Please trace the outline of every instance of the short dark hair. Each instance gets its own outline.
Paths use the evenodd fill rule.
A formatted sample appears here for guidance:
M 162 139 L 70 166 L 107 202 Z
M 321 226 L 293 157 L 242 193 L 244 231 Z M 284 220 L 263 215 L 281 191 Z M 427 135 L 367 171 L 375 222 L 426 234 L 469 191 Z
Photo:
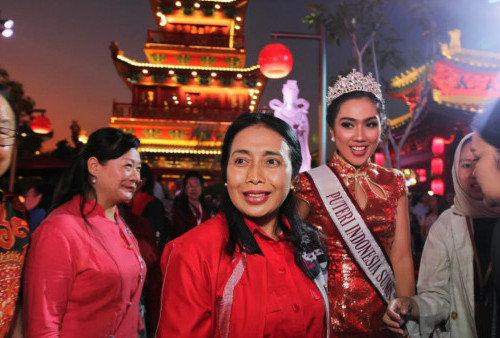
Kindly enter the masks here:
M 96 192 L 90 181 L 90 174 L 88 170 L 87 163 L 88 159 L 95 156 L 99 162 L 104 165 L 110 160 L 119 158 L 133 148 L 139 148 L 140 142 L 134 135 L 128 134 L 119 129 L 107 127 L 96 130 L 90 135 L 86 144 L 80 152 L 69 173 L 66 174 L 59 183 L 54 198 L 54 208 L 55 208 L 70 200 L 76 195 L 80 195 L 82 199 L 80 207 L 81 213 L 84 218 L 83 208 L 89 195 L 93 195 L 97 199 Z
M 352 99 L 367 98 L 371 100 L 374 104 L 377 109 L 380 118 L 382 133 L 386 130 L 387 126 L 385 108 L 383 103 L 373 94 L 369 92 L 361 91 L 353 91 L 342 95 L 333 100 L 327 109 L 327 114 L 326 121 L 329 127 L 333 129 L 335 120 L 341 108 L 342 104 Z
M 183 188 L 185 188 L 190 177 L 191 178 L 197 178 L 199 181 L 201 186 L 203 187 L 204 183 L 203 176 L 197 171 L 190 171 L 186 173 L 183 178 Z
M 292 167 L 292 180 L 298 174 L 302 161 L 300 144 L 297 136 L 292 127 L 282 120 L 274 116 L 260 113 L 248 113 L 241 115 L 235 120 L 228 129 L 225 135 L 221 158 L 221 169 L 224 182 L 227 180 L 227 168 L 232 144 L 237 134 L 246 128 L 257 125 L 262 125 L 278 133 L 285 141 L 288 145 L 290 150 L 290 160 Z M 293 243 L 295 247 L 295 259 L 299 267 L 307 275 L 311 277 L 307 269 L 301 262 L 302 253 L 306 250 L 306 242 L 312 243 L 321 248 L 327 258 L 326 251 L 323 246 L 319 233 L 311 226 L 299 218 L 297 211 L 295 198 L 293 192 L 289 192 L 279 209 L 279 214 L 285 216 L 289 223 L 291 228 L 290 239 Z M 252 233 L 246 225 L 240 212 L 233 204 L 226 189 L 221 206 L 222 211 L 227 219 L 229 230 L 229 235 L 226 247 L 226 251 L 229 255 L 233 255 L 237 245 L 241 250 L 251 254 L 263 254 Z M 282 231 L 287 232 L 286 227 L 283 227 Z

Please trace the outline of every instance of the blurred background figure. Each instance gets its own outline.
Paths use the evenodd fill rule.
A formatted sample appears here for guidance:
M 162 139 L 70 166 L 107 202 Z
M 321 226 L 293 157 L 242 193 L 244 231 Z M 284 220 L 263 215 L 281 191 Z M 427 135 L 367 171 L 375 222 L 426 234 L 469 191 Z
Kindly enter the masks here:
M 157 245 L 161 252 L 167 241 L 171 239 L 172 235 L 170 222 L 166 215 L 164 204 L 159 199 L 154 196 L 155 181 L 151 169 L 146 163 L 142 163 L 141 170 L 141 182 L 139 192 L 133 197 L 131 213 L 141 216 L 147 219 L 154 233 L 155 233 Z
M 425 216 L 428 212 L 429 210 L 429 206 L 430 196 L 425 192 L 421 195 L 420 199 L 414 207 L 412 213 L 416 216 L 419 223 L 420 224 L 423 220 Z
M 212 216 L 211 212 L 205 202 L 203 194 L 203 179 L 200 173 L 196 171 L 192 171 L 185 174 L 183 181 L 183 190 L 174 200 L 172 211 L 172 223 L 176 237 L 180 236 L 196 226 L 207 220 Z
M 32 187 L 28 189 L 25 195 L 25 206 L 28 212 L 29 216 L 30 232 L 32 233 L 38 226 L 46 216 L 51 206 L 53 197 L 54 189 L 54 184 L 41 182 L 36 184 Z
M 431 228 L 423 252 L 417 285 L 418 295 L 411 298 L 401 297 L 392 301 L 388 306 L 384 321 L 390 330 L 399 333 L 403 333 L 401 326 L 404 321 L 409 320 L 408 327 L 412 336 L 428 337 L 432 336 L 467 337 L 499 337 L 495 332 L 489 332 L 493 327 L 493 305 L 497 302 L 491 291 L 491 283 L 488 277 L 490 268 L 490 250 L 493 243 L 491 239 L 495 224 L 500 216 L 500 208 L 488 207 L 484 201 L 482 192 L 474 176 L 475 159 L 471 151 L 472 133 L 463 138 L 456 150 L 452 171 L 453 183 L 455 192 L 454 205 L 442 213 Z
M 430 229 L 439 216 L 446 208 L 446 204 L 445 200 L 442 196 L 438 195 L 429 196 L 429 203 L 428 201 L 429 208 L 428 212 L 424 216 L 420 224 L 420 232 L 421 238 L 424 243 L 428 235 Z
M 16 322 L 15 315 L 19 320 L 16 324 L 20 324 L 20 317 L 16 315 L 16 308 L 22 272 L 29 241 L 29 228 L 26 221 L 27 217 L 25 207 L 13 194 L 0 190 L 0 302 L 0 337 L 7 336 L 12 325 L 12 331 L 21 325 L 11 324 Z M 9 101 L 9 95 L 5 90 L 0 90 L 0 177 L 10 168 L 12 153 L 17 137 L 16 129 L 17 125 L 18 113 L 13 103 Z

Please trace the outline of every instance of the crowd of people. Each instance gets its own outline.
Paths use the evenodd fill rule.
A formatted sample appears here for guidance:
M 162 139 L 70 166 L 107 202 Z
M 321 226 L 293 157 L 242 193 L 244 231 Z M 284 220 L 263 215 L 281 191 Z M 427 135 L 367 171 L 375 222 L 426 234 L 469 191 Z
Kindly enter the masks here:
M 55 188 L 41 183 L 28 189 L 24 205 L 12 194 L 1 191 L 0 264 L 0 336 L 57 337 L 383 337 L 390 335 L 420 337 L 495 337 L 499 335 L 500 277 L 500 135 L 500 101 L 485 102 L 484 109 L 456 149 L 452 171 L 454 193 L 453 204 L 446 206 L 443 196 L 421 194 L 410 201 L 404 175 L 396 169 L 389 169 L 370 162 L 386 129 L 384 101 L 380 86 L 370 74 L 364 75 L 354 70 L 328 89 L 326 122 L 336 149 L 329 163 L 299 174 L 302 161 L 300 143 L 291 125 L 269 114 L 244 113 L 229 126 L 222 146 L 221 179 L 225 187 L 221 202 L 213 203 L 205 197 L 203 175 L 190 171 L 183 177 L 179 194 L 172 199 L 139 155 L 140 140 L 115 128 L 101 128 L 90 135 L 73 166 Z M 0 94 L 0 175 L 7 171 L 16 137 L 17 111 L 4 90 Z M 422 251 L 416 286 L 413 253 Z

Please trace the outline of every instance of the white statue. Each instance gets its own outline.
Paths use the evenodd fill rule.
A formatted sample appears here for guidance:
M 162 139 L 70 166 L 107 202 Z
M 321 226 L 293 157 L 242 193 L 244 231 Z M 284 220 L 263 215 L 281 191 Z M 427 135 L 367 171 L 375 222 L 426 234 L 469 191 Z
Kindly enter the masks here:
M 270 109 L 274 110 L 274 115 L 288 123 L 296 132 L 301 146 L 302 158 L 302 165 L 300 169 L 300 172 L 306 171 L 311 169 L 311 157 L 308 144 L 309 126 L 307 114 L 308 115 L 309 102 L 302 98 L 298 98 L 299 92 L 296 80 L 287 80 L 282 89 L 283 97 L 283 102 L 277 99 L 274 99 L 269 102 Z

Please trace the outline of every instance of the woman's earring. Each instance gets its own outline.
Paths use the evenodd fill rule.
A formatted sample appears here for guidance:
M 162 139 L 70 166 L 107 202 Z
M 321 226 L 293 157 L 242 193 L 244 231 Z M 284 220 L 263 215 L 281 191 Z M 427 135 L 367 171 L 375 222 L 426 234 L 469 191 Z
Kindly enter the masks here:
M 227 182 L 226 183 L 225 181 L 224 186 L 227 187 Z
M 332 143 L 333 142 L 335 142 L 335 138 L 333 135 L 331 138 Z
M 95 185 L 97 181 L 96 176 L 92 176 L 91 183 Z

